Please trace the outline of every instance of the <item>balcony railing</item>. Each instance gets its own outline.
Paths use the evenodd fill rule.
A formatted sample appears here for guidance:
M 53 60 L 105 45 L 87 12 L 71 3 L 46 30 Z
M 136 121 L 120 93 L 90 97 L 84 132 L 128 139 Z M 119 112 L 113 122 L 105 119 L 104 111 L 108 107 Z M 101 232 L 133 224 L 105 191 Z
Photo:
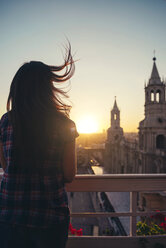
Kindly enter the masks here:
M 166 191 L 166 174 L 131 174 L 133 175 L 125 174 L 117 174 L 115 175 L 103 175 L 99 176 L 93 175 L 77 175 L 75 179 L 72 183 L 66 185 L 67 192 L 126 192 L 130 192 L 130 212 L 111 212 L 105 213 L 101 212 L 85 213 L 72 213 L 70 217 L 114 217 L 125 216 L 130 217 L 130 236 L 91 236 L 73 237 L 69 237 L 67 248 L 89 248 L 93 247 L 98 248 L 111 248 L 109 247 L 118 248 L 122 247 L 133 248 L 137 248 L 146 247 L 144 245 L 148 244 L 147 248 L 148 247 L 155 247 L 154 244 L 160 244 L 165 246 L 157 246 L 160 247 L 165 247 L 166 243 L 166 235 L 148 236 L 136 236 L 136 220 L 137 216 L 147 216 L 157 213 L 155 212 L 137 212 L 137 192 L 149 192 Z M 0 178 L 2 175 L 2 171 L 0 171 Z M 166 215 L 166 211 L 161 212 Z
M 109 212 L 105 213 L 101 212 L 91 213 L 72 213 L 70 217 L 116 217 L 125 216 L 130 217 L 130 236 L 119 236 L 115 237 L 111 236 L 97 236 L 69 237 L 67 248 L 74 248 L 78 247 L 81 248 L 86 247 L 105 248 L 109 247 L 118 248 L 122 247 L 134 248 L 141 247 L 145 241 L 145 244 L 148 243 L 148 247 L 152 247 L 156 244 L 166 245 L 166 235 L 150 236 L 143 237 L 139 236 L 136 236 L 136 230 L 137 216 L 147 216 L 155 214 L 157 212 L 137 212 L 137 192 L 149 192 L 166 191 L 166 174 L 122 174 L 124 175 L 118 174 L 115 175 L 103 175 L 99 176 L 93 175 L 77 175 L 74 181 L 66 187 L 68 192 L 103 192 L 101 191 L 110 192 L 130 192 L 130 212 Z M 166 215 L 166 211 L 161 212 Z

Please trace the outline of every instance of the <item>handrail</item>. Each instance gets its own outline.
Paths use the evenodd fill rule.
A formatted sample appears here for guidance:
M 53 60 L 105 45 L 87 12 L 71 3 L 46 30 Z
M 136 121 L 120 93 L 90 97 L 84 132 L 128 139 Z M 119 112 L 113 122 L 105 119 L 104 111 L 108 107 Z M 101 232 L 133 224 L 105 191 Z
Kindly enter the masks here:
M 144 192 L 164 191 L 166 188 L 166 174 L 121 174 L 107 175 L 77 175 L 72 183 L 66 185 L 67 192 L 99 192 L 103 191 L 112 192 L 130 192 L 130 212 L 126 213 L 95 213 L 72 213 L 71 216 L 75 217 L 79 217 L 112 216 L 116 217 L 119 216 L 130 216 L 130 236 L 136 236 L 136 225 L 137 221 L 136 220 L 137 216 L 141 216 L 150 215 L 154 214 L 154 211 L 148 212 L 137 212 L 137 192 Z M 166 211 L 164 211 L 163 214 L 166 214 Z
M 162 191 L 166 190 L 166 174 L 115 174 L 113 175 L 109 174 L 106 174 L 102 175 L 76 175 L 76 176 L 73 182 L 69 184 L 66 184 L 66 187 L 67 191 L 74 192 L 99 192 L 103 191 L 110 192 L 132 192 L 136 191 L 140 192 L 147 191 Z

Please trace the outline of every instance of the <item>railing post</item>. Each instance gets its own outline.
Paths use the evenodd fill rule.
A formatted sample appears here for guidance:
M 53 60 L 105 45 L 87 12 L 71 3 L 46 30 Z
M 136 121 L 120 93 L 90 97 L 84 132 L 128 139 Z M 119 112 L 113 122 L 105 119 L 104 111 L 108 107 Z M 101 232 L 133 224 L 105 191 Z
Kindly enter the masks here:
M 130 236 L 136 236 L 136 232 L 137 216 L 137 192 L 133 191 L 135 192 L 130 192 L 130 212 L 132 215 L 130 218 Z

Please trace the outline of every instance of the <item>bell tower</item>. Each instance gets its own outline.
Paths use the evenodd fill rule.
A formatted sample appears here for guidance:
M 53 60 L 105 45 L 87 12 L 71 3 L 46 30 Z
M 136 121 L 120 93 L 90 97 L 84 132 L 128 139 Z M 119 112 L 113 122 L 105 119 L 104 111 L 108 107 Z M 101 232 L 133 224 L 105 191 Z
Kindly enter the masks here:
M 117 105 L 116 98 L 115 96 L 115 98 L 114 105 L 112 110 L 111 113 L 111 127 L 118 128 L 120 127 L 120 112 Z
M 166 102 L 165 97 L 165 86 L 164 82 L 162 82 L 157 69 L 156 63 L 156 59 L 154 56 L 153 61 L 153 66 L 151 76 L 149 80 L 149 82 L 145 88 L 145 118 L 151 116 L 158 116 L 163 115 L 163 111 L 165 110 L 165 106 Z
M 122 157 L 122 152 L 120 152 L 121 145 L 123 141 L 124 137 L 123 134 L 123 130 L 120 126 L 120 111 L 117 105 L 116 96 L 115 99 L 113 107 L 111 111 L 111 119 L 110 123 L 112 125 L 108 128 L 107 133 L 107 139 L 105 145 L 105 167 L 108 173 L 120 173 L 124 170 L 121 157 Z
M 155 156 L 159 155 L 164 156 L 166 149 L 166 103 L 165 94 L 166 86 L 164 82 L 160 78 L 156 64 L 156 56 L 153 59 L 153 65 L 151 75 L 147 85 L 145 85 L 145 118 L 139 124 L 139 148 L 142 154 L 146 154 L 144 161 L 143 172 L 153 173 L 153 172 L 161 171 L 154 166 L 154 161 L 157 165 L 158 162 L 155 162 Z
M 111 127 L 108 129 L 107 134 L 107 138 L 108 142 L 114 142 L 112 143 L 116 142 L 115 143 L 119 141 L 120 141 L 123 136 L 123 130 L 120 126 L 120 111 L 117 105 L 116 98 L 115 96 L 115 98 L 114 105 L 112 110 L 111 111 Z

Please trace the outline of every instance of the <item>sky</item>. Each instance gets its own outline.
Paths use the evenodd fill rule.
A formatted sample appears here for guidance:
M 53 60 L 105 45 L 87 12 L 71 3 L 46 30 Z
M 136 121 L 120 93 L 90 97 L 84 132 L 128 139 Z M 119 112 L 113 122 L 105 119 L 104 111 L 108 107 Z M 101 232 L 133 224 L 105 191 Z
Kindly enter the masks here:
M 115 96 L 116 96 L 118 106 L 121 112 L 121 125 L 125 132 L 136 132 L 140 122 L 144 117 L 144 84 L 149 78 L 151 73 L 153 62 L 152 60 L 154 48 L 156 50 L 157 66 L 160 76 L 166 78 L 166 31 L 165 27 L 166 23 L 166 0 L 86 0 L 82 1 L 74 0 L 31 0 L 27 1 L 21 0 L 0 0 L 0 32 L 1 36 L 0 41 L 0 117 L 6 110 L 6 102 L 8 95 L 11 81 L 19 67 L 25 62 L 32 60 L 42 61 L 47 64 L 60 65 L 63 61 L 63 47 L 69 39 L 76 62 L 76 70 L 74 75 L 70 82 L 70 89 L 69 94 L 72 105 L 71 118 L 78 124 L 81 119 L 92 117 L 98 125 L 98 131 L 106 130 L 110 125 L 110 111 L 113 107 Z

